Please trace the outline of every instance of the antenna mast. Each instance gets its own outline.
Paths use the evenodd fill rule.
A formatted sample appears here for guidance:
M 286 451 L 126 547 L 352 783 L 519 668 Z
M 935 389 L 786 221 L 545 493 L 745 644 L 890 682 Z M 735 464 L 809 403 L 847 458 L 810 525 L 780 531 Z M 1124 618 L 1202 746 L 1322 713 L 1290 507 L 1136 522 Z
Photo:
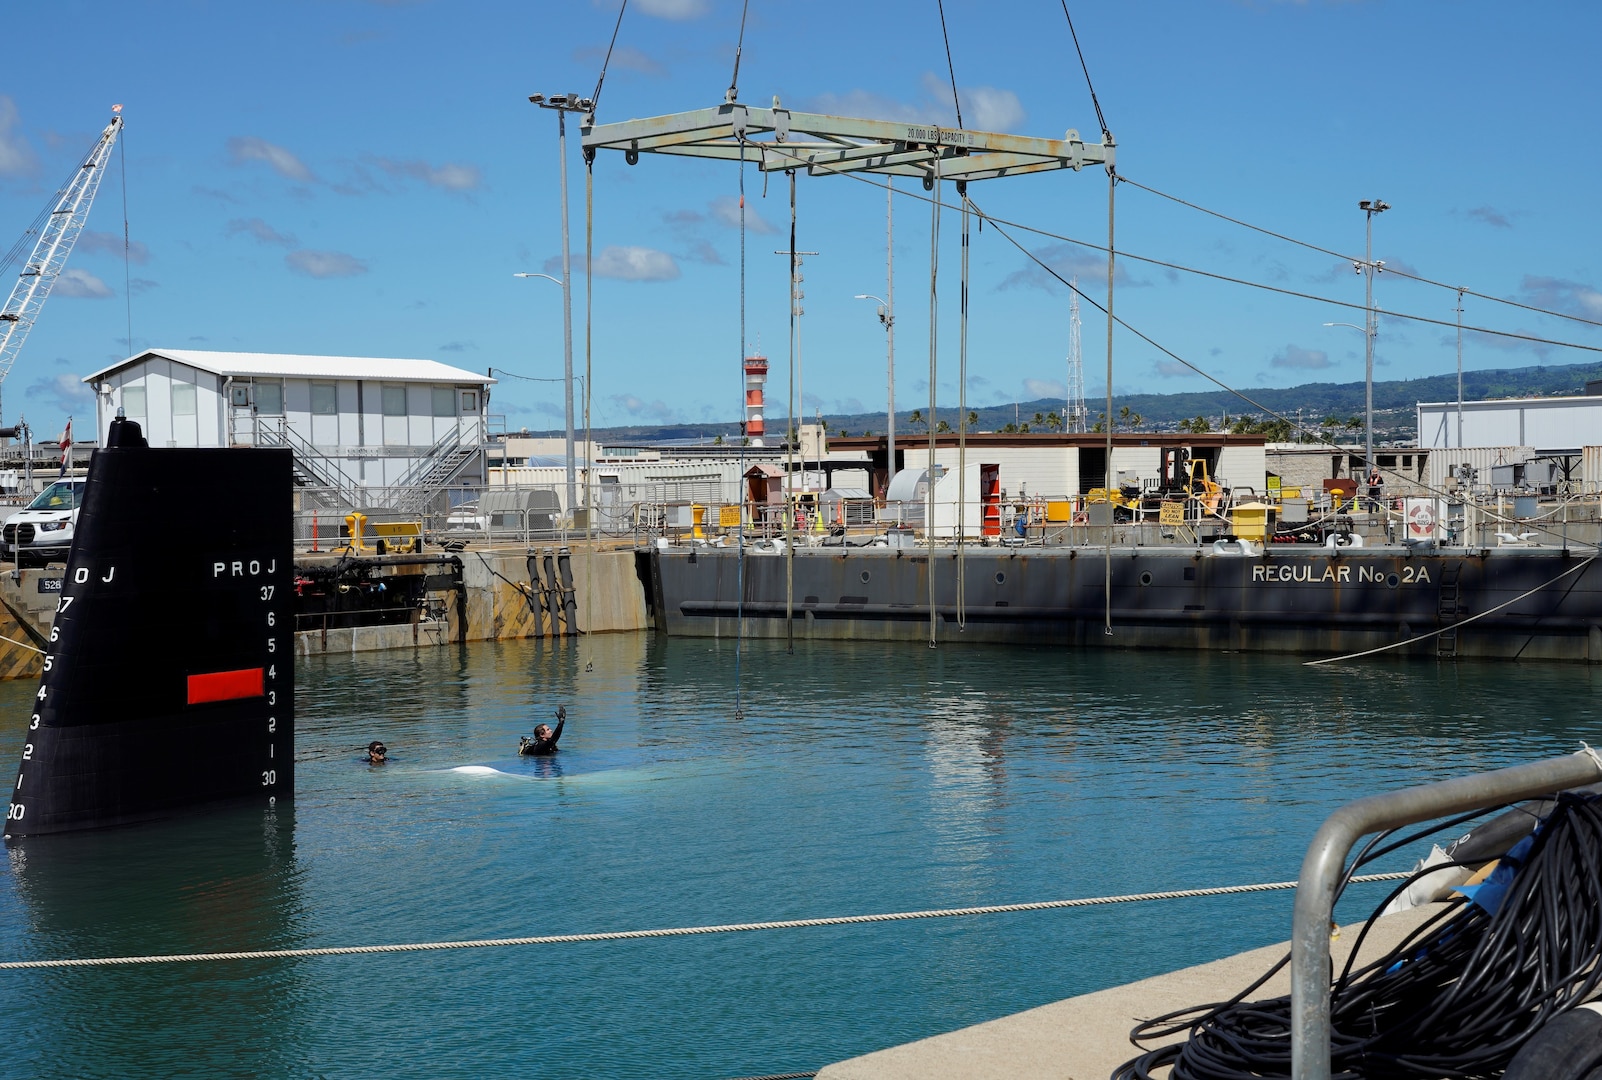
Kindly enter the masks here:
M 1081 321 L 1076 276 L 1072 281 L 1073 287 L 1070 298 L 1070 338 L 1068 360 L 1067 398 L 1065 404 L 1064 430 L 1071 433 L 1084 433 L 1087 429 L 1088 412 L 1085 395 L 1081 333 Z

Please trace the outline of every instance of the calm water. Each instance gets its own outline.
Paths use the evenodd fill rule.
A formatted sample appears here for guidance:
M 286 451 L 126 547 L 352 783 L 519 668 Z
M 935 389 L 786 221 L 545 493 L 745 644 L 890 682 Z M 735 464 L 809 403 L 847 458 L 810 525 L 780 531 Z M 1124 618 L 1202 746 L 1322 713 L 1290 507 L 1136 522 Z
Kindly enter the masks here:
M 1569 751 L 1579 738 L 1602 744 L 1594 673 L 1583 667 L 1402 663 L 1315 670 L 1272 657 L 839 644 L 747 644 L 742 660 L 745 720 L 734 719 L 733 645 L 626 635 L 561 645 L 527 642 L 302 662 L 297 802 L 274 817 L 247 811 L 13 845 L 0 881 L 0 957 L 7 959 L 353 944 L 627 929 L 997 903 L 1295 878 L 1304 844 L 1328 810 L 1359 794 Z M 1287 893 L 1001 916 L 650 941 L 149 968 L 4 973 L 0 1076 L 726 1077 L 802 1069 L 1287 937 L 1291 896 Z M 563 701 L 570 717 L 559 760 L 519 761 L 515 740 Z M 0 745 L 7 770 L 18 751 L 32 685 L 0 684 Z M 375 736 L 393 749 L 382 770 L 359 764 L 356 748 Z M 491 765 L 505 775 L 450 772 L 462 765 Z

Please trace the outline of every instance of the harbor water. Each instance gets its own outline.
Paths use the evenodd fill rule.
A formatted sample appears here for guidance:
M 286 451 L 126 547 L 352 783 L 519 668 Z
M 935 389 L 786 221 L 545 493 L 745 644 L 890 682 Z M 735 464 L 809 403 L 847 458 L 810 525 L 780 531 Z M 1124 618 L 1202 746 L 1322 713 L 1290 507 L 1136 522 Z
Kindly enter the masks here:
M 1338 804 L 1362 795 L 1602 744 L 1591 667 L 1375 660 L 1315 669 L 1274 655 L 797 642 L 731 642 L 623 634 L 314 658 L 298 663 L 297 798 L 274 812 L 223 809 L 169 822 L 12 843 L 0 881 L 0 960 L 373 944 L 641 929 L 1019 902 L 1293 879 L 1313 829 Z M 381 955 L 5 972 L 0 1005 L 9 1022 L 0 1067 L 6 1077 L 729 1077 L 800 1070 L 1289 937 L 1291 892 L 1027 913 L 708 936 Z M 0 747 L 8 768 L 21 747 L 32 684 L 0 684 Z M 556 759 L 518 759 L 517 738 L 565 704 L 568 724 Z M 1365 885 L 1344 902 L 1341 918 L 1361 918 L 1383 893 Z M 391 748 L 387 767 L 365 766 L 358 749 L 375 737 Z

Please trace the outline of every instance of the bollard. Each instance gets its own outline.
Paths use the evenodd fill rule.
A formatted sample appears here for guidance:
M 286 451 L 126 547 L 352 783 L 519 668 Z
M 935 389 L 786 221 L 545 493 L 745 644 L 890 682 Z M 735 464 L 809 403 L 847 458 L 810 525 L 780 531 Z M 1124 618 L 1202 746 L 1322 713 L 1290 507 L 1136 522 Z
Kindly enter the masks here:
M 362 537 L 366 516 L 358 511 L 354 511 L 345 517 L 345 519 L 349 534 L 349 542 L 347 546 L 353 551 L 365 551 Z

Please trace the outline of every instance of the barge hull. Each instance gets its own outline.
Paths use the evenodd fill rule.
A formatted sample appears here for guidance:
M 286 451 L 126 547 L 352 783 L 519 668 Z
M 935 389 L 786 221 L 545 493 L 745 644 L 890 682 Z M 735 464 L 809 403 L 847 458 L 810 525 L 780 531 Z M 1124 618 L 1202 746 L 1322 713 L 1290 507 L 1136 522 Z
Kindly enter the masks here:
M 1109 590 L 1104 548 L 1018 549 L 970 548 L 961 559 L 963 604 L 958 606 L 959 561 L 954 552 L 881 548 L 797 549 L 787 586 L 787 554 L 746 552 L 723 549 L 658 549 L 648 555 L 657 627 L 672 636 L 726 636 L 925 641 L 931 636 L 930 581 L 932 569 L 936 641 L 1340 654 L 1410 642 L 1390 651 L 1400 655 L 1602 662 L 1602 564 L 1589 554 L 1553 549 L 1269 549 L 1257 556 L 1221 555 L 1195 548 L 1113 548 Z

